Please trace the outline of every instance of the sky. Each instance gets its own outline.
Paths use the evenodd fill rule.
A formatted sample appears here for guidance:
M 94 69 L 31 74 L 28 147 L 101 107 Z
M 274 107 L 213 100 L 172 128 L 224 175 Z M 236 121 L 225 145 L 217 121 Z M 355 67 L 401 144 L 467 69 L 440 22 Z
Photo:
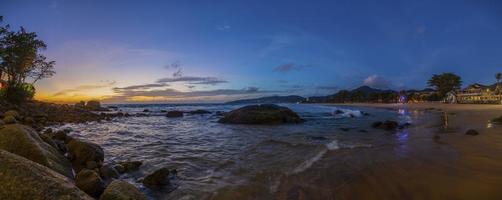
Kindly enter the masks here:
M 62 103 L 73 103 L 81 100 L 98 99 L 106 103 L 146 103 L 221 102 L 238 99 L 275 95 L 297 95 L 308 96 L 332 94 L 341 89 L 352 89 L 362 85 L 385 89 L 422 89 L 427 87 L 426 82 L 434 74 L 452 72 L 461 76 L 465 86 L 474 82 L 489 84 L 495 83 L 494 73 L 502 71 L 502 1 L 473 0 L 469 1 L 279 1 L 193 1 L 189 0 L 171 1 L 50 1 L 0 0 L 0 15 L 4 16 L 4 24 L 9 24 L 15 29 L 21 26 L 38 34 L 39 38 L 45 41 L 49 48 L 40 52 L 56 62 L 56 76 L 37 82 L 37 99 Z

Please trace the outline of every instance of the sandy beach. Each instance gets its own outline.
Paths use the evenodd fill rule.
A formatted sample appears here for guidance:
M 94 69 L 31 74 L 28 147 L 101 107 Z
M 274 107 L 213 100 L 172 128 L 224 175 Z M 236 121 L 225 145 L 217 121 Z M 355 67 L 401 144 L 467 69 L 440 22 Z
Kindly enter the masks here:
M 489 123 L 489 120 L 502 115 L 502 105 L 470 105 L 454 104 L 422 103 L 420 104 L 351 104 L 349 105 L 399 110 L 403 109 L 408 110 L 411 114 L 426 112 L 431 114 L 420 116 L 422 120 L 402 133 L 396 133 L 394 138 L 399 141 L 399 145 L 394 145 L 346 150 L 330 151 L 311 168 L 301 173 L 283 178 L 275 197 L 279 199 L 502 199 L 502 156 L 502 126 Z M 480 135 L 465 135 L 467 129 L 476 129 Z

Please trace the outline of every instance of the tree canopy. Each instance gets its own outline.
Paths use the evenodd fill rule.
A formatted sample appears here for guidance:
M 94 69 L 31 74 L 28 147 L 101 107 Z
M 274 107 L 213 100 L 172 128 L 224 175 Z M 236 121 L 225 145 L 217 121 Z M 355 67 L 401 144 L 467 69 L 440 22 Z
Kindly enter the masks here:
M 41 79 L 53 76 L 55 73 L 54 69 L 55 61 L 48 61 L 46 57 L 39 52 L 46 49 L 46 44 L 38 38 L 36 33 L 27 31 L 26 29 L 22 27 L 17 31 L 12 31 L 9 25 L 5 25 L 0 27 L 0 80 L 7 82 L 6 86 L 1 88 L 0 93 L 0 97 L 14 103 L 18 103 L 33 97 L 35 90 L 33 86 L 34 83 Z M 0 23 L 3 23 L 3 17 L 0 15 Z
M 444 97 L 448 92 L 458 90 L 460 89 L 462 82 L 461 77 L 453 73 L 444 73 L 439 75 L 435 74 L 434 74 L 430 80 L 428 80 L 428 85 L 435 88 L 439 93 L 441 97 Z

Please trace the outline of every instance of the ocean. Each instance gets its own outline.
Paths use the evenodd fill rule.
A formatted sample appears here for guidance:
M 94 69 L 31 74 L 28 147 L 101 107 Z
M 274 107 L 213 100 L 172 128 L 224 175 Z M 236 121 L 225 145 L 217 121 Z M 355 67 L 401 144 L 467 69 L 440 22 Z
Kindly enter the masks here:
M 105 150 L 105 164 L 128 160 L 142 160 L 144 163 L 138 172 L 122 175 L 122 178 L 136 185 L 152 199 L 209 199 L 217 197 L 230 199 L 241 194 L 259 194 L 264 198 L 273 197 L 284 178 L 304 171 L 318 165 L 319 160 L 326 156 L 333 156 L 333 152 L 342 150 L 349 151 L 362 148 L 367 149 L 383 146 L 398 146 L 409 137 L 406 129 L 393 133 L 383 130 L 371 128 L 371 124 L 376 121 L 393 120 L 403 123 L 417 124 L 423 114 L 416 111 L 380 109 L 364 107 L 310 104 L 278 104 L 287 107 L 298 113 L 306 122 L 301 124 L 267 125 L 239 125 L 221 124 L 217 122 L 220 117 L 216 112 L 227 112 L 245 105 L 209 104 L 151 104 L 142 105 L 133 104 L 129 105 L 116 105 L 117 111 L 128 112 L 132 117 L 118 118 L 108 121 L 94 122 L 83 124 L 67 124 L 56 128 L 70 128 L 74 131 L 70 135 L 99 144 Z M 161 190 L 151 190 L 142 186 L 139 179 L 161 167 L 166 167 L 177 170 L 177 175 L 171 177 L 171 185 Z M 209 110 L 213 114 L 195 115 L 186 114 L 181 118 L 167 118 L 164 112 L 172 110 L 191 111 L 200 109 Z M 138 112 L 147 116 L 134 116 Z M 343 114 L 337 114 L 336 110 L 342 110 Z M 146 108 L 151 112 L 143 112 Z

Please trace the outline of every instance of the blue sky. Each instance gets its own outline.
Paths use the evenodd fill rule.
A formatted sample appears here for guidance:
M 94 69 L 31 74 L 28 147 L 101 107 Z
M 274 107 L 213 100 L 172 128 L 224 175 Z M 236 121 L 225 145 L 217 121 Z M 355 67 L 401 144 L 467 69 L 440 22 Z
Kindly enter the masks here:
M 493 84 L 495 72 L 502 71 L 502 1 L 390 1 L 160 1 L 51 1 L 0 1 L 0 15 L 4 15 L 4 22 L 16 27 L 21 26 L 35 32 L 49 45 L 44 54 L 56 61 L 57 76 L 40 82 L 37 89 L 39 98 L 57 101 L 73 101 L 77 99 L 96 98 L 111 102 L 161 101 L 184 102 L 216 102 L 240 98 L 278 94 L 320 95 L 333 93 L 340 89 L 350 89 L 364 84 L 376 87 L 397 89 L 426 87 L 426 81 L 433 73 L 454 72 L 461 76 L 466 84 L 476 82 Z

